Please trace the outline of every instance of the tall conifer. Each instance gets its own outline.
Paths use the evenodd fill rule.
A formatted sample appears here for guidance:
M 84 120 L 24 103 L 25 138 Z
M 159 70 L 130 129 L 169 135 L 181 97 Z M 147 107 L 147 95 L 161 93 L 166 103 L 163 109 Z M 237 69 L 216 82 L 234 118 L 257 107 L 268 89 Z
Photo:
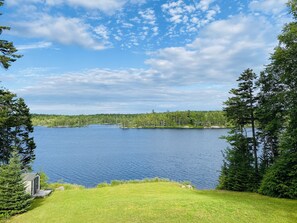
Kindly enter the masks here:
M 30 206 L 32 200 L 29 194 L 25 193 L 25 187 L 22 176 L 21 164 L 20 159 L 17 152 L 15 151 L 10 159 L 9 163 L 5 165 L 0 166 L 0 216 L 5 217 L 21 213 L 27 211 Z
M 284 130 L 281 136 L 279 146 L 279 156 L 269 169 L 265 175 L 260 188 L 260 193 L 267 195 L 279 197 L 297 198 L 297 55 L 297 0 L 290 0 L 288 4 L 291 13 L 293 17 L 294 21 L 285 25 L 282 34 L 278 36 L 279 43 L 274 52 L 271 58 L 271 62 L 269 66 L 272 72 L 278 79 L 277 86 L 282 86 L 283 88 L 282 94 L 283 94 L 282 100 L 271 103 L 271 108 L 281 102 L 285 108 L 285 120 L 283 123 Z M 270 122 L 274 122 L 275 118 L 270 120 Z M 267 72 L 266 77 L 270 74 Z
M 258 165 L 257 146 L 255 124 L 255 117 L 256 101 L 255 93 L 256 85 L 255 87 L 256 74 L 251 69 L 247 69 L 242 73 L 238 79 L 238 88 L 231 89 L 230 93 L 232 96 L 225 103 L 226 106 L 224 110 L 229 121 L 232 123 L 233 127 L 229 133 L 229 135 L 225 138 L 230 145 L 230 148 L 226 149 L 224 155 L 224 165 L 223 165 L 219 182 L 218 188 L 223 189 L 245 191 L 252 191 L 256 190 L 259 183 L 258 170 Z M 251 134 L 247 133 L 247 127 L 251 127 Z
M 6 90 L 0 89 L 0 164 L 7 164 L 11 156 L 13 150 L 18 151 L 21 159 L 21 164 L 22 169 L 31 170 L 31 162 L 35 159 L 34 150 L 36 146 L 33 139 L 29 134 L 33 132 L 33 128 L 31 120 L 31 116 L 29 112 L 29 109 L 22 98 L 17 98 L 16 95 Z

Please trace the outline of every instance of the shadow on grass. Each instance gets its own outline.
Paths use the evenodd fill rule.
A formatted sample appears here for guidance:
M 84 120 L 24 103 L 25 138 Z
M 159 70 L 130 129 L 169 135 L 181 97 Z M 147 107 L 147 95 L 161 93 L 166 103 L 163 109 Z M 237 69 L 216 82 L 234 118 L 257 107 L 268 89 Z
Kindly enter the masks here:
M 33 200 L 31 205 L 29 209 L 27 210 L 30 211 L 41 206 L 42 206 L 45 201 L 46 198 L 47 200 L 47 197 L 43 198 L 36 198 Z M 12 218 L 18 215 L 26 213 L 27 212 L 24 212 L 16 215 L 8 216 L 4 216 L 0 215 L 0 223 L 5 223 L 7 222 Z
M 43 204 L 47 198 L 48 197 L 43 197 L 45 198 L 35 198 L 32 202 L 31 206 L 28 211 L 30 211 L 43 205 Z

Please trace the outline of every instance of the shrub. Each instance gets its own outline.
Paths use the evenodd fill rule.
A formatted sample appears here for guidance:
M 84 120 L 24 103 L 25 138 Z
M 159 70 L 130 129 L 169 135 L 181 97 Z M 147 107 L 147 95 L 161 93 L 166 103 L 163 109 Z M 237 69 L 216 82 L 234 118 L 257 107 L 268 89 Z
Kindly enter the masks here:
M 297 199 L 297 153 L 284 153 L 279 158 L 268 170 L 263 179 L 258 193 L 269 196 L 286 198 Z

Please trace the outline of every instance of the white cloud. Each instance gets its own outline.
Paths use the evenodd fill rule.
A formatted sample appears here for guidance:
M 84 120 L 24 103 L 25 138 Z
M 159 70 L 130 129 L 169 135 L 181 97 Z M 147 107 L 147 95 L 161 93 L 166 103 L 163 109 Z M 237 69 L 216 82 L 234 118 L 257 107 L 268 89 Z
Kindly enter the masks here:
M 44 38 L 51 41 L 56 41 L 63 44 L 77 44 L 87 48 L 90 48 L 96 50 L 101 50 L 107 48 L 104 44 L 98 41 L 94 38 L 92 34 L 91 27 L 78 18 L 69 18 L 60 16 L 58 17 L 53 17 L 49 15 L 45 14 L 35 14 L 35 20 L 31 20 L 23 22 L 17 22 L 13 23 L 13 25 L 17 31 L 18 34 L 23 36 Z
M 107 27 L 103 25 L 100 25 L 94 28 L 94 32 L 100 37 L 105 40 L 108 40 L 109 38 L 109 33 Z
M 209 109 L 220 109 L 223 101 L 227 98 L 229 90 L 235 82 L 236 77 L 246 68 L 252 68 L 257 72 L 262 69 L 276 43 L 275 32 L 280 29 L 264 17 L 257 17 L 238 15 L 228 19 L 213 22 L 203 29 L 197 39 L 184 47 L 173 47 L 165 48 L 151 54 L 146 63 L 151 67 L 147 69 L 124 69 L 120 70 L 108 69 L 96 69 L 37 77 L 24 88 L 15 90 L 20 96 L 24 97 L 34 112 L 74 113 L 64 106 L 75 108 L 75 113 L 127 112 L 146 112 L 153 109 L 157 111 L 194 109 L 198 110 Z
M 145 0 L 9 0 L 7 4 L 11 6 L 30 3 L 45 3 L 50 6 L 57 6 L 62 4 L 66 4 L 72 7 L 82 7 L 88 9 L 100 10 L 108 14 L 112 14 L 117 10 L 118 10 L 122 9 L 124 5 L 129 3 L 132 4 L 141 4 L 145 3 Z
M 43 42 L 39 42 L 23 45 L 18 45 L 15 47 L 19 50 L 24 50 L 39 49 L 48 48 L 52 46 L 52 43 L 51 42 L 41 41 Z
M 175 1 L 168 3 L 163 4 L 162 7 L 163 12 L 168 13 L 170 17 L 169 18 L 168 20 L 171 22 L 176 23 L 181 23 L 182 21 L 183 14 L 187 11 L 188 11 L 188 7 L 186 10 L 185 6 L 188 6 L 181 0 L 177 0 L 179 1 Z
M 149 8 L 143 11 L 140 11 L 139 14 L 144 20 L 144 24 L 145 23 L 152 25 L 155 25 L 156 23 L 156 18 L 154 10 L 153 10 Z
M 19 5 L 21 3 L 25 4 L 32 3 L 41 3 L 44 1 L 42 0 L 7 0 L 9 1 L 5 1 L 5 4 L 9 5 L 7 6 L 12 6 Z
M 78 6 L 83 7 L 89 9 L 98 9 L 106 13 L 112 13 L 116 10 L 120 9 L 124 6 L 127 1 L 123 0 L 89 0 L 85 1 L 79 0 L 47 0 L 47 3 L 51 5 L 55 5 L 63 3 L 72 6 Z
M 276 14 L 277 14 L 286 9 L 286 6 L 287 0 L 253 0 L 249 5 L 250 9 L 254 11 L 258 11 L 263 12 L 269 14 L 269 13 Z
M 5 82 L 3 84 L 24 97 L 34 112 L 57 113 L 145 112 L 155 109 L 157 111 L 194 109 L 198 110 L 209 109 L 220 109 L 222 101 L 226 100 L 229 90 L 235 82 L 236 77 L 246 68 L 252 68 L 257 72 L 262 69 L 264 64 L 268 63 L 268 57 L 276 43 L 276 38 L 281 29 L 283 21 L 279 16 L 284 8 L 283 1 L 258 1 L 252 0 L 249 6 L 251 11 L 241 13 L 225 19 L 214 21 L 220 9 L 215 2 L 210 0 L 200 1 L 192 1 L 172 0 L 164 2 L 162 6 L 163 16 L 160 21 L 164 18 L 171 23 L 164 23 L 166 27 L 158 26 L 159 14 L 152 8 L 131 8 L 106 17 L 100 11 L 111 14 L 129 4 L 144 3 L 140 0 L 114 0 L 108 1 L 111 5 L 96 5 L 96 1 L 56 0 L 47 1 L 48 5 L 57 6 L 61 4 L 98 10 L 87 10 L 94 15 L 98 15 L 98 19 L 90 21 L 86 15 L 84 20 L 80 17 L 81 9 L 77 10 L 77 18 L 63 17 L 57 7 L 49 8 L 45 7 L 43 12 L 37 13 L 40 8 L 37 3 L 44 4 L 45 0 L 11 0 L 9 4 L 36 3 L 36 7 L 29 7 L 21 20 L 14 20 L 12 25 L 22 38 L 27 37 L 41 38 L 46 39 L 41 42 L 20 46 L 23 50 L 47 47 L 51 47 L 51 42 L 58 42 L 64 44 L 75 44 L 92 49 L 104 49 L 108 43 L 114 40 L 120 41 L 119 47 L 143 46 L 147 43 L 153 43 L 155 48 L 159 39 L 153 37 L 168 30 L 168 35 L 161 36 L 168 47 L 173 43 L 166 37 L 176 35 L 177 44 L 181 47 L 169 47 L 150 53 L 146 61 L 147 69 L 90 69 L 64 73 L 55 73 L 51 70 L 42 72 L 39 68 L 27 71 L 22 70 L 22 75 L 8 76 L 4 81 L 14 78 L 17 83 L 11 86 Z M 182 41 L 187 38 L 189 44 L 185 45 Z M 108 4 L 106 0 L 100 2 Z M 18 6 L 20 10 L 25 8 Z M 50 16 L 49 12 L 55 13 Z
M 179 86 L 169 85 L 163 82 L 163 76 L 151 69 L 124 69 L 120 70 L 104 69 L 91 69 L 82 71 L 56 74 L 44 74 L 35 76 L 35 72 L 40 74 L 39 69 L 30 69 L 29 73 L 33 75 L 25 88 L 12 90 L 20 96 L 24 97 L 32 112 L 37 113 L 57 113 L 70 114 L 93 113 L 120 113 L 147 112 L 153 109 L 157 111 L 193 109 L 193 105 L 198 109 L 204 110 L 209 109 L 219 109 L 220 103 L 224 99 L 226 95 L 220 93 L 222 85 L 218 86 L 212 86 L 212 90 L 208 87 L 202 86 L 189 89 L 183 89 Z M 22 76 L 15 74 L 17 81 L 22 81 Z
M 211 82 L 215 83 L 231 81 L 245 69 L 250 67 L 258 71 L 262 69 L 264 64 L 268 62 L 269 55 L 276 43 L 276 33 L 279 28 L 263 17 L 256 18 L 251 16 L 238 15 L 229 19 L 213 22 L 203 29 L 197 39 L 184 47 L 171 47 L 160 50 L 152 54 L 152 58 L 147 60 L 146 63 L 159 72 L 166 75 L 169 79 L 168 81 L 173 81 L 177 83 L 190 84 L 204 82 Z
M 141 28 L 144 30 L 140 33 L 142 35 L 140 35 L 143 40 L 146 38 L 149 33 L 149 30 L 151 30 L 153 36 L 157 36 L 159 33 L 159 28 L 158 28 L 156 20 L 157 20 L 154 9 L 149 8 L 142 11 L 138 11 L 140 12 L 138 13 L 142 19 L 142 22 L 145 26 Z M 148 27 L 147 26 L 150 26 L 150 28 Z M 140 21 L 141 23 L 141 20 Z
M 169 28 L 168 37 L 174 37 L 179 36 L 182 34 L 197 33 L 200 28 L 204 26 L 210 22 L 214 20 L 215 16 L 220 12 L 220 7 L 217 5 L 211 6 L 212 0 L 203 0 L 196 4 L 195 5 L 195 1 L 192 1 L 187 4 L 185 1 L 179 0 L 175 0 L 177 1 L 173 1 L 163 4 L 161 7 L 167 21 L 173 24 Z
M 200 0 L 200 1 L 197 6 L 199 8 L 203 11 L 207 11 L 209 8 L 210 4 L 214 2 L 214 0 Z

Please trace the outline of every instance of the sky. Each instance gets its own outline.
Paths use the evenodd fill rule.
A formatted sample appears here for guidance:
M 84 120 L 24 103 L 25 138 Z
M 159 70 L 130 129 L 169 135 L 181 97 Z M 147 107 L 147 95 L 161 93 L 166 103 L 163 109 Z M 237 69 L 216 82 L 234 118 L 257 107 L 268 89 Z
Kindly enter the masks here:
M 11 31 L 5 31 L 0 38 L 12 41 L 23 57 L 12 64 L 8 70 L 0 69 L 0 85 L 24 98 L 32 113 L 57 114 L 139 113 L 190 110 L 221 110 L 229 95 L 229 90 L 237 85 L 236 80 L 245 69 L 251 68 L 258 74 L 269 63 L 269 59 L 284 24 L 289 22 L 291 18 L 286 7 L 287 0 L 142 0 L 5 0 L 5 5 L 1 9 L 0 25 L 11 26 Z

